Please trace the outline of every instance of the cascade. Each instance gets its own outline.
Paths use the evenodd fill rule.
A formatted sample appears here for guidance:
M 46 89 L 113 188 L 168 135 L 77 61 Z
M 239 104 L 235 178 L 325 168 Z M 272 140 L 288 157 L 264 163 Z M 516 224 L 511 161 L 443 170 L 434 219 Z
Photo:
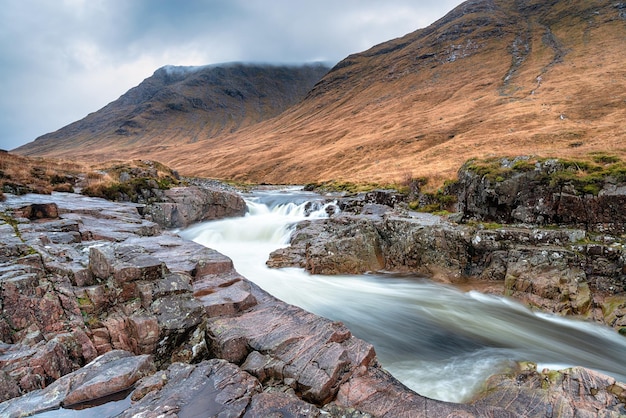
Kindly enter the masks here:
M 328 208 L 334 203 L 323 203 L 317 195 L 292 188 L 286 190 L 259 191 L 246 196 L 249 212 L 245 217 L 201 223 L 180 231 L 180 235 L 216 250 L 232 258 L 237 271 L 278 298 L 330 319 L 344 322 L 354 335 L 373 344 L 383 366 L 404 384 L 422 395 L 436 399 L 454 402 L 464 402 L 474 394 L 489 375 L 505 370 L 516 361 L 531 361 L 537 363 L 539 368 L 589 367 L 611 375 L 620 381 L 626 381 L 626 365 L 623 360 L 626 349 L 626 339 L 609 328 L 586 322 L 533 312 L 513 300 L 472 291 L 464 292 L 453 287 L 434 283 L 424 278 L 376 274 L 349 276 L 314 276 L 299 268 L 271 269 L 264 265 L 271 251 L 289 245 L 290 235 L 298 222 L 306 219 L 326 217 Z

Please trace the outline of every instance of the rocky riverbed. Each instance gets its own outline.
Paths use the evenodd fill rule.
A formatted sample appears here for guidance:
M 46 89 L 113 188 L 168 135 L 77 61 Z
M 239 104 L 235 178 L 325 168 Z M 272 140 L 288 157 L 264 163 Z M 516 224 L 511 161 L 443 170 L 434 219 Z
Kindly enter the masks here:
M 66 193 L 46 195 L 9 196 L 1 205 L 0 290 L 0 402 L 0 415 L 11 417 L 84 404 L 126 390 L 130 400 L 114 413 L 123 416 L 192 416 L 200 411 L 208 416 L 391 416 L 596 416 L 617 417 L 625 414 L 626 386 L 609 377 L 580 368 L 558 372 L 538 371 L 531 366 L 491 378 L 483 395 L 470 404 L 460 405 L 431 400 L 410 391 L 379 366 L 373 346 L 355 337 L 342 323 L 333 322 L 279 301 L 236 272 L 227 256 L 181 238 L 157 223 L 170 227 L 167 216 L 162 219 L 135 204 L 117 203 Z M 353 270 L 396 266 L 462 276 L 469 271 L 508 282 L 519 272 L 510 293 L 539 288 L 517 286 L 531 275 L 522 266 L 521 232 L 503 244 L 502 231 L 486 229 L 463 229 L 432 217 L 417 219 L 377 213 L 370 205 L 371 214 L 335 216 L 318 224 L 304 223 L 294 237 L 293 252 L 282 256 L 313 271 L 328 273 L 334 265 L 352 266 Z M 560 231 L 540 237 L 526 234 L 525 248 L 538 247 L 535 257 L 546 256 L 533 265 L 547 277 L 563 268 L 564 250 L 552 250 L 556 243 L 578 241 L 578 232 Z M 304 232 L 313 227 L 327 230 L 334 249 L 299 245 L 311 241 Z M 554 293 L 573 286 L 568 277 L 582 278 L 579 272 L 559 276 Z M 587 305 L 568 296 L 564 304 L 570 311 Z M 179 189 L 172 198 L 179 204 L 194 203 Z M 331 258 L 337 251 L 350 258 L 340 262 Z M 394 234 L 411 238 L 394 243 Z M 484 248 L 490 251 L 466 252 L 467 248 Z M 505 252 L 506 258 L 495 257 L 497 251 Z M 587 304 L 593 307 L 593 295 Z

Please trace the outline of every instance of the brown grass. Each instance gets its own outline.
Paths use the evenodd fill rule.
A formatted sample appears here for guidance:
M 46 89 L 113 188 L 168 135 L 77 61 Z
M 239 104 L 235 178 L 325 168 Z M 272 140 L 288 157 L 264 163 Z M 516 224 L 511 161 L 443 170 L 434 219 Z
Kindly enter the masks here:
M 47 158 L 31 158 L 5 152 L 0 152 L 0 189 L 4 192 L 13 192 L 26 193 L 31 192 L 48 194 L 54 191 L 71 191 L 73 186 L 77 180 L 80 173 L 85 172 L 87 165 L 65 160 L 59 160 Z
M 430 179 L 426 187 L 435 190 L 446 180 L 454 178 L 460 166 L 469 159 L 517 155 L 533 155 L 541 157 L 581 158 L 592 152 L 607 152 L 626 159 L 626 56 L 623 52 L 626 26 L 610 1 L 584 0 L 537 3 L 535 14 L 521 15 L 514 0 L 494 1 L 500 9 L 454 15 L 439 22 L 428 31 L 419 31 L 351 56 L 338 68 L 323 79 L 303 102 L 273 119 L 210 139 L 190 129 L 191 125 L 183 116 L 160 134 L 143 141 L 140 134 L 124 145 L 120 137 L 100 138 L 98 147 L 79 146 L 45 151 L 50 155 L 67 158 L 76 156 L 93 161 L 108 158 L 149 158 L 165 162 L 185 175 L 212 177 L 240 181 L 278 183 L 344 182 L 389 184 L 401 182 L 407 173 Z M 512 73 L 512 44 L 528 29 L 529 53 Z M 545 41 L 548 28 L 559 48 Z M 459 35 L 453 31 L 460 27 L 468 31 Z M 451 60 L 452 50 L 459 54 L 456 60 Z M 405 43 L 405 48 L 390 48 Z

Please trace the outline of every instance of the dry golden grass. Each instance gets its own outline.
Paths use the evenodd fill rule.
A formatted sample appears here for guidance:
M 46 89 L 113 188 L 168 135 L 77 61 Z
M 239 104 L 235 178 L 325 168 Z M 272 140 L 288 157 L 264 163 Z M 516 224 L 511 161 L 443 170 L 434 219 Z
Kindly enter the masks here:
M 0 192 L 16 192 L 21 194 L 30 192 L 48 194 L 54 191 L 73 191 L 75 185 L 85 190 L 104 190 L 120 183 L 120 176 L 123 171 L 133 178 L 141 177 L 155 179 L 160 187 L 177 183 L 177 175 L 171 169 L 160 163 L 146 160 L 112 161 L 104 163 L 93 164 L 39 157 L 33 158 L 5 152 L 0 152 Z
M 367 183 L 400 183 L 408 172 L 415 177 L 428 177 L 433 188 L 452 178 L 467 159 L 517 155 L 545 157 L 582 158 L 592 152 L 607 152 L 626 159 L 626 54 L 626 26 L 616 7 L 606 0 L 534 1 L 522 14 L 514 0 L 466 3 L 433 26 L 351 56 L 323 79 L 303 102 L 275 118 L 211 139 L 187 130 L 184 118 L 155 137 L 123 143 L 119 137 L 101 138 L 97 147 L 46 150 L 44 154 L 67 158 L 76 156 L 93 161 L 109 158 L 149 158 L 165 162 L 183 174 L 252 182 L 299 183 L 330 181 Z
M 12 153 L 0 152 L 0 191 L 18 191 L 22 193 L 30 192 L 43 193 L 49 194 L 53 191 L 70 191 L 79 174 L 87 171 L 87 166 L 84 164 L 66 160 L 59 160 L 39 157 L 35 158 L 24 157 Z

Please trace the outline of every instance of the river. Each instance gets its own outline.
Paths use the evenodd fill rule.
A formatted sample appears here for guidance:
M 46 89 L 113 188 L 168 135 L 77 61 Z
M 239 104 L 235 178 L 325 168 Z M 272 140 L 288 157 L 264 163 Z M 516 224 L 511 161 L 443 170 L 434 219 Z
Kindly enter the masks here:
M 321 202 L 318 195 L 291 188 L 283 190 L 262 190 L 246 195 L 249 211 L 245 217 L 202 223 L 180 231 L 180 235 L 225 254 L 232 259 L 238 272 L 282 300 L 322 316 L 345 323 L 356 336 L 372 343 L 383 366 L 408 387 L 425 396 L 446 401 L 465 402 L 478 390 L 489 375 L 507 369 L 516 361 L 531 361 L 539 364 L 539 368 L 560 368 L 578 365 L 605 372 L 624 382 L 626 378 L 626 339 L 609 328 L 590 323 L 530 311 L 520 304 L 507 298 L 485 295 L 475 291 L 464 292 L 456 288 L 435 283 L 423 278 L 382 274 L 372 274 L 353 276 L 317 276 L 300 269 L 271 269 L 264 265 L 271 251 L 288 245 L 290 235 L 297 222 L 306 219 L 328 217 L 324 206 L 306 216 L 307 202 Z

